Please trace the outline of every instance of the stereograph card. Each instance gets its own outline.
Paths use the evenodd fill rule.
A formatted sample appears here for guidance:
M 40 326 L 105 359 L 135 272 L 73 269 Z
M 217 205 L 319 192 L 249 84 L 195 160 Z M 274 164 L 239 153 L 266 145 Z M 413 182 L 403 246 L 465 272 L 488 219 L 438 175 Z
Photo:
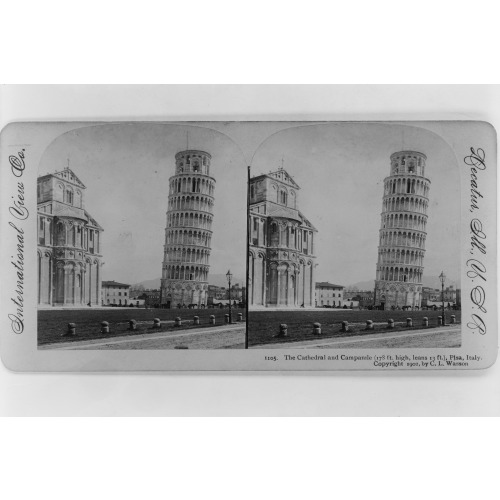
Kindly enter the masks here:
M 2 284 L 1 360 L 13 371 L 91 371 L 174 370 L 178 371 L 421 370 L 485 369 L 494 363 L 497 355 L 496 196 L 496 132 L 489 123 L 469 121 L 343 122 L 236 121 L 232 122 L 56 122 L 10 123 L 0 135 Z

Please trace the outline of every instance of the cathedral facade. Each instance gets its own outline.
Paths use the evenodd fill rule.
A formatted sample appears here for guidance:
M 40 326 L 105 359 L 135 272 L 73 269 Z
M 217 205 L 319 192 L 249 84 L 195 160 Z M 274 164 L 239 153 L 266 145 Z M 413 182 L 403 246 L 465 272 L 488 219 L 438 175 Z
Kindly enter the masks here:
M 215 180 L 210 174 L 211 164 L 211 154 L 197 150 L 186 150 L 176 154 L 175 174 L 169 179 L 169 191 L 161 285 L 160 302 L 162 308 L 183 307 L 194 307 L 203 308 L 207 306 L 208 288 L 209 260 L 211 249 Z
M 420 308 L 422 299 L 422 284 L 426 237 L 427 213 L 429 198 L 430 181 L 425 175 L 426 162 L 427 158 L 425 154 L 414 151 L 401 151 L 391 155 L 390 175 L 384 179 L 384 190 L 375 285 L 374 306 L 380 309 L 407 308 Z
M 298 209 L 298 192 L 300 188 L 286 171 L 282 168 L 277 171 L 251 178 L 249 188 L 249 270 L 248 302 L 251 308 L 269 307 L 300 308 L 310 308 L 315 306 L 315 237 L 317 230 Z
M 67 168 L 62 171 L 37 177 L 37 209 L 38 297 L 38 307 L 51 306 L 76 307 L 101 305 L 101 267 L 102 263 L 101 240 L 103 229 L 85 209 L 84 200 L 85 187 L 71 169 Z

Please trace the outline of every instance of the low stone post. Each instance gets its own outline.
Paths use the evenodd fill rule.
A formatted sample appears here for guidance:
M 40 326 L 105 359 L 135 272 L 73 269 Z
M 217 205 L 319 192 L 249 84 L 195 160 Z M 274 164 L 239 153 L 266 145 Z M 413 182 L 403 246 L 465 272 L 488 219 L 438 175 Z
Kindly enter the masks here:
M 346 321 L 342 321 L 341 332 L 348 332 L 349 330 L 348 322 Z
M 76 334 L 76 324 L 74 323 L 68 323 L 67 327 L 67 331 L 61 336 L 75 336 Z
M 174 326 L 177 327 L 183 326 L 182 325 L 182 321 L 181 317 L 176 317 L 174 322 Z
M 209 323 L 210 325 L 214 325 L 216 324 L 215 321 L 215 315 L 210 315 L 209 319 Z
M 429 325 L 429 321 L 428 317 L 424 317 L 423 320 L 423 325 L 424 327 L 428 327 Z
M 160 328 L 161 326 L 161 320 L 158 318 L 154 318 L 153 323 L 153 328 Z
M 407 318 L 406 321 L 406 326 L 408 327 L 412 327 L 413 325 L 412 318 Z
M 280 330 L 278 336 L 279 337 L 283 337 L 287 336 L 287 324 L 280 324 Z
M 373 330 L 374 328 L 373 321 L 371 320 L 367 320 L 366 323 L 366 328 L 364 329 L 369 330 Z
M 322 333 L 321 328 L 321 324 L 317 322 L 313 323 L 313 334 L 320 334 Z
M 109 323 L 107 321 L 103 321 L 102 323 L 101 321 L 101 333 L 109 333 Z
M 230 316 L 229 314 L 225 314 L 224 316 L 225 320 L 225 323 L 228 323 L 226 324 L 230 323 Z
M 438 316 L 438 326 L 442 326 L 443 324 L 443 318 L 442 316 Z
M 238 322 L 244 321 L 243 320 L 243 315 L 242 313 L 238 313 Z
M 392 329 L 394 328 L 394 321 L 393 319 L 389 319 L 388 322 L 387 328 Z
M 136 320 L 132 319 L 133 320 L 129 320 L 129 330 L 136 330 L 137 328 L 137 324 Z
M 453 324 L 457 323 L 456 322 L 456 317 L 455 315 L 451 315 L 451 319 L 450 323 Z
M 200 323 L 199 316 L 194 316 L 193 320 L 193 324 L 195 325 L 199 325 Z

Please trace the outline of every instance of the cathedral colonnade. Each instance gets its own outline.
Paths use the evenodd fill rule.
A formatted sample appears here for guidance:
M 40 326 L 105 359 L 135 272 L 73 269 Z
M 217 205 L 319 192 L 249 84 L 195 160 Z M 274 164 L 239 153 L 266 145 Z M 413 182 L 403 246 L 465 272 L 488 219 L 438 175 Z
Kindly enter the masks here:
M 269 261 L 262 252 L 257 253 L 249 251 L 249 302 L 255 306 L 270 307 L 314 307 L 313 300 L 315 283 L 313 262 L 300 259 L 298 265 L 285 262 Z
M 38 250 L 37 255 L 38 281 L 38 304 L 42 306 L 85 306 L 89 305 L 100 306 L 101 288 L 101 263 L 99 259 L 86 258 L 85 262 L 75 261 L 55 260 L 51 251 Z

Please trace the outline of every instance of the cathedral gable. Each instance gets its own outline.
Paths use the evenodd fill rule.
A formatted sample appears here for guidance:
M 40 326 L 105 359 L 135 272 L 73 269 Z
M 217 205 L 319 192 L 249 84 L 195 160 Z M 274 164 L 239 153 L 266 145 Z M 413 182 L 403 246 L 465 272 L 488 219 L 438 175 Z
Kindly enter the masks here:
M 72 170 L 68 168 L 67 168 L 62 171 L 58 172 L 55 172 L 53 175 L 68 182 L 72 183 L 77 186 L 83 189 L 87 188 L 86 187 L 80 180 Z
M 296 189 L 301 189 L 298 185 L 289 174 L 282 168 L 274 172 L 270 172 L 268 175 L 273 178 L 280 181 L 280 182 L 292 187 Z

